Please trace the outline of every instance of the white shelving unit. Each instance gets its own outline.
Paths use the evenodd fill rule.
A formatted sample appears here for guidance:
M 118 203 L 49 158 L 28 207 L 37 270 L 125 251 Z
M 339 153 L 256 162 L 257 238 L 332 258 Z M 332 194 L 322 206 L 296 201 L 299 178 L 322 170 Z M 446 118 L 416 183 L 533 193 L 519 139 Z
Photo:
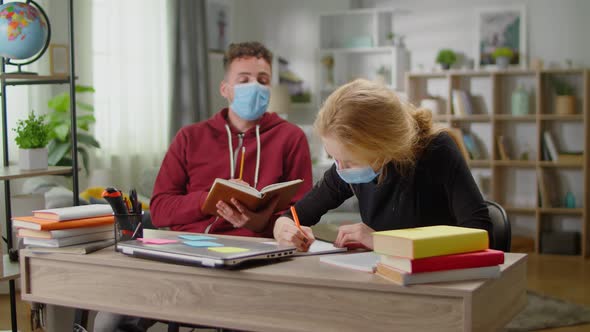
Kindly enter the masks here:
M 397 10 L 385 8 L 377 8 L 373 9 L 359 9 L 319 14 L 320 25 L 319 74 L 319 90 L 317 94 L 320 103 L 339 86 L 357 78 L 364 78 L 372 80 L 383 80 L 385 84 L 394 89 L 400 90 L 404 88 L 404 74 L 409 68 L 409 52 L 403 47 L 394 46 L 387 38 L 388 34 L 394 32 L 393 25 L 394 17 L 402 12 Z M 322 60 L 330 56 L 333 60 L 333 67 L 330 71 Z M 386 69 L 378 74 L 380 67 Z

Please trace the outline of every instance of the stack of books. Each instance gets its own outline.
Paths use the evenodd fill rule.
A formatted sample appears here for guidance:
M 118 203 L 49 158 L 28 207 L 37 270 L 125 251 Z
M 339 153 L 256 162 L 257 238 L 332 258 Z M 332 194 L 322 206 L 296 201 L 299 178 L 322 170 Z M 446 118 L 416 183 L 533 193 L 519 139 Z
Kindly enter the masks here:
M 96 204 L 98 205 L 90 205 L 69 207 L 54 209 L 39 210 L 33 211 L 33 216 L 12 217 L 13 226 L 17 228 L 18 237 L 23 238 L 23 243 L 28 247 L 59 248 L 90 243 L 101 242 L 108 242 L 114 238 L 114 232 L 113 228 L 114 218 L 110 205 Z
M 488 235 L 485 230 L 443 225 L 377 232 L 373 233 L 374 250 L 380 257 L 376 267 L 376 274 L 401 285 L 495 278 L 500 276 L 500 266 L 504 261 L 504 253 L 500 251 L 489 249 Z

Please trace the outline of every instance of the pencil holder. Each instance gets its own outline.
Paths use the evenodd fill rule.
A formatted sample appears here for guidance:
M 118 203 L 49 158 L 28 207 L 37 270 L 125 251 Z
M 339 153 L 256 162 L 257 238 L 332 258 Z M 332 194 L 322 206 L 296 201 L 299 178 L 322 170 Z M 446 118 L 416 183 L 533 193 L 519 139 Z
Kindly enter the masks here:
M 118 242 L 137 239 L 138 238 L 142 238 L 143 236 L 142 214 L 115 214 L 114 232 L 115 244 L 115 250 L 117 250 L 117 246 Z

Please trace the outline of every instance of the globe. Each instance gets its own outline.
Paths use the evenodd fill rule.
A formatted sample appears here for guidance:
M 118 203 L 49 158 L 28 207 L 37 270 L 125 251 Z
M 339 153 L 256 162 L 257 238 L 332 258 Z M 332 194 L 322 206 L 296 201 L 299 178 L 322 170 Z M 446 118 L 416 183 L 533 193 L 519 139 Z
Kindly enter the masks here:
M 43 49 L 48 39 L 48 25 L 44 16 L 40 14 L 39 10 L 30 4 L 18 2 L 13 2 L 0 5 L 0 55 L 10 59 L 19 59 L 19 60 L 31 58 Z

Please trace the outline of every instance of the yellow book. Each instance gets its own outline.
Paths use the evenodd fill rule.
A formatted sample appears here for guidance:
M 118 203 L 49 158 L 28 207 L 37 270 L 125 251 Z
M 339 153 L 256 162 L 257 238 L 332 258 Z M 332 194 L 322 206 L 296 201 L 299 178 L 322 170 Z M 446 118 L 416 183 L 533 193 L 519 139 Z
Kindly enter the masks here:
M 453 254 L 484 250 L 489 248 L 488 237 L 487 231 L 479 229 L 461 227 L 444 225 L 432 226 L 395 230 L 376 232 L 373 233 L 373 239 L 374 251 L 381 254 L 408 258 L 413 259 Z

